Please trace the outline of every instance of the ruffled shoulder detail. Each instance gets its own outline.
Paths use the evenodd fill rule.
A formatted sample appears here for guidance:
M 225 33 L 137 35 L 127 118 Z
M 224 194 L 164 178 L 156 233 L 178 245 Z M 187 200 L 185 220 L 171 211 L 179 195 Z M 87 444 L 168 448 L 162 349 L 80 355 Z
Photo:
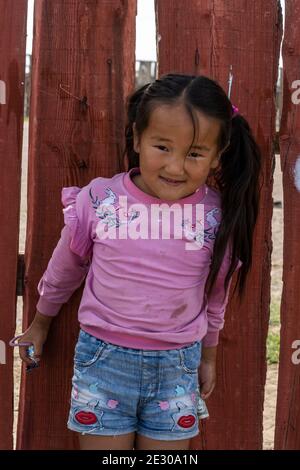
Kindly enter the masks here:
M 92 244 L 92 240 L 89 233 L 89 225 L 84 214 L 84 201 L 82 201 L 83 189 L 75 186 L 70 187 L 62 187 L 61 200 L 63 205 L 64 223 L 69 227 L 71 238 L 70 247 L 73 252 L 81 257 L 85 258 L 90 255 Z M 89 210 L 86 207 L 86 212 Z
M 72 204 L 75 204 L 76 202 L 77 195 L 81 192 L 82 188 L 74 186 L 70 187 L 63 187 L 62 190 L 62 196 L 61 198 L 63 206 L 66 207 Z M 65 209 L 62 210 L 65 211 Z

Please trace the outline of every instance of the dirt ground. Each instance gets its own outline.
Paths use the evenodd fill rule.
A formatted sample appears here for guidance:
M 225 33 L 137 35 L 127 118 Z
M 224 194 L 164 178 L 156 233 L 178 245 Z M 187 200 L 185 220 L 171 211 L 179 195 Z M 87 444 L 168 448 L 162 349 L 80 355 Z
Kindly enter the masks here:
M 282 251 L 283 229 L 283 208 L 275 206 L 273 211 L 272 230 L 273 241 L 272 268 L 271 274 L 272 278 L 271 295 L 271 300 L 280 302 L 282 286 Z M 264 449 L 272 449 L 273 447 L 277 390 L 278 368 L 278 364 L 273 364 L 268 366 L 265 394 L 264 413 Z M 21 207 L 19 252 L 24 252 L 25 244 L 26 220 L 27 179 L 28 128 L 28 125 L 26 122 L 24 127 L 23 150 L 23 156 L 24 162 L 22 170 L 22 190 Z M 14 440 L 16 444 L 16 433 L 20 378 L 20 362 L 16 347 L 14 353 L 15 361 L 14 370 L 15 388 L 14 409 L 15 413 L 14 428 Z M 274 174 L 274 187 L 273 196 L 274 202 L 281 202 L 283 206 L 280 161 L 280 157 L 276 154 L 276 166 Z M 22 334 L 22 300 L 18 296 L 17 309 L 17 325 L 16 334 Z

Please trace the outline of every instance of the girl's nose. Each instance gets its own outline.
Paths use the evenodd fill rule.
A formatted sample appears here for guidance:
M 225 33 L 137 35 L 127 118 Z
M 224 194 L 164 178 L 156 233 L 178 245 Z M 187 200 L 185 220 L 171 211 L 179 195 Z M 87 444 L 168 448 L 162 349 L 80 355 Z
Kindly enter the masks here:
M 168 176 L 169 177 L 175 179 L 181 179 L 184 177 L 185 173 L 184 168 L 185 160 L 181 155 L 177 156 L 173 156 L 169 159 L 167 164 L 165 166 L 165 171 Z

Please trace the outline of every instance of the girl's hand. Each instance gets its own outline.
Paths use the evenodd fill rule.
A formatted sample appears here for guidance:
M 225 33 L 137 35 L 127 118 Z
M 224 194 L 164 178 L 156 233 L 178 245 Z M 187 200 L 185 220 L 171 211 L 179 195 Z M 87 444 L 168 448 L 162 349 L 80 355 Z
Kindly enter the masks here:
M 200 395 L 203 400 L 206 400 L 210 396 L 214 389 L 216 384 L 216 359 L 217 347 L 212 347 L 210 348 L 203 348 L 201 362 L 199 368 Z
M 32 323 L 19 340 L 21 342 L 28 342 L 32 343 L 34 347 L 35 353 L 34 357 L 36 361 L 39 361 L 41 357 L 43 349 L 43 346 L 46 341 L 51 323 L 52 317 L 44 315 L 38 312 L 37 312 L 35 317 Z M 32 361 L 27 355 L 26 351 L 27 347 L 25 346 L 19 346 L 19 355 L 22 361 L 31 366 Z

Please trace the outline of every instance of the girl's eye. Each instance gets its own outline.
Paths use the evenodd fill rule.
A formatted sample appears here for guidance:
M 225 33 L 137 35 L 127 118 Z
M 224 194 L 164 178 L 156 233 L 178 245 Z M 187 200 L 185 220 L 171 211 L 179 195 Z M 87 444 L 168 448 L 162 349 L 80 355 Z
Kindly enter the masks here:
M 193 152 L 188 155 L 192 155 L 192 158 L 202 157 L 202 155 L 195 152 Z M 168 149 L 164 146 L 160 146 L 162 145 L 158 146 L 155 146 L 155 148 L 157 148 L 161 150 L 164 149 Z
M 193 152 L 195 153 L 190 153 L 190 155 L 193 155 L 193 158 L 201 157 L 203 155 Z

